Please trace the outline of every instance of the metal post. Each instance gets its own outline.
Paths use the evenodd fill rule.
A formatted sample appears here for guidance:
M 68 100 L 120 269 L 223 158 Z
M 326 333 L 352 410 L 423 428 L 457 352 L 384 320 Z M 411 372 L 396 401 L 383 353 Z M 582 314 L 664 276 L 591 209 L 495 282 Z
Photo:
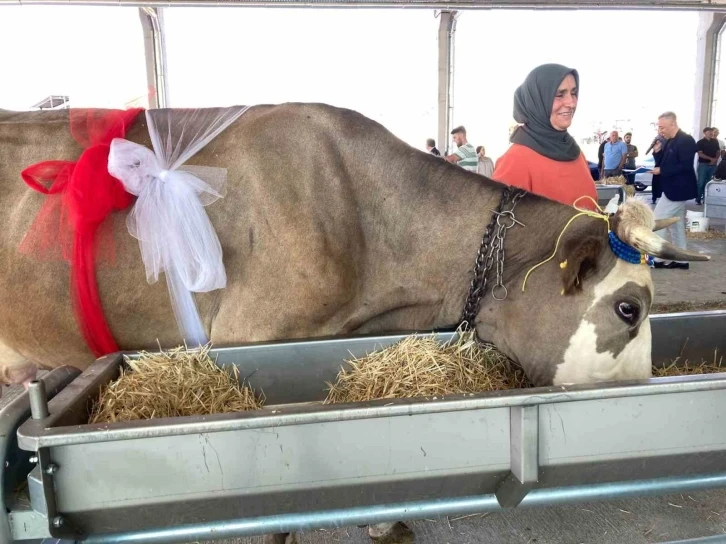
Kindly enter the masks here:
M 453 121 L 453 91 L 454 69 L 454 36 L 456 25 L 456 21 L 459 11 L 441 11 L 438 38 L 438 138 L 437 145 L 444 155 L 449 155 L 450 139 L 450 133 Z
M 139 9 L 139 13 L 143 30 L 147 77 L 149 92 L 149 108 L 163 108 L 168 107 L 168 92 L 166 50 L 163 14 L 163 9 L 159 7 L 144 7 Z
M 47 403 L 47 398 L 45 384 L 42 380 L 35 380 L 29 383 L 28 391 L 30 403 L 31 415 L 32 418 L 37 420 L 46 418 L 49 414 Z
M 497 489 L 495 494 L 500 505 L 505 508 L 512 508 L 518 506 L 529 492 L 534 488 L 538 480 L 539 466 L 539 406 L 526 406 L 524 407 L 511 407 L 510 412 L 510 473 Z

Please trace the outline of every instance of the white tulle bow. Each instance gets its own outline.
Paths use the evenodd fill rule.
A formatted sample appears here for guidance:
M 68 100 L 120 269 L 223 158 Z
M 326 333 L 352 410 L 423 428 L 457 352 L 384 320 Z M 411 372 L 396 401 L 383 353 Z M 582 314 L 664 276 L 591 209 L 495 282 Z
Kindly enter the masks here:
M 204 345 L 208 339 L 191 292 L 206 292 L 226 287 L 226 276 L 221 245 L 204 207 L 223 197 L 227 170 L 220 168 L 181 165 L 242 114 L 247 108 L 218 110 L 191 110 L 180 112 L 169 110 L 148 110 L 146 114 L 154 152 L 143 146 L 123 139 L 114 139 L 111 144 L 108 166 L 109 173 L 121 181 L 128 192 L 139 197 L 127 218 L 127 227 L 132 236 L 138 239 L 148 283 L 157 282 L 161 271 L 165 273 L 174 313 L 184 340 L 189 344 Z

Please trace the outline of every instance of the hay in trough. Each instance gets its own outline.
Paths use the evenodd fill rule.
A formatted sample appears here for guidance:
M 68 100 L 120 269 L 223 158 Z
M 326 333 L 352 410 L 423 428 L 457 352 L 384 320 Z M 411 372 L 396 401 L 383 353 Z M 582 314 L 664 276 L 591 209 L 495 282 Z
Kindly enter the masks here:
M 329 391 L 324 404 L 360 402 L 383 399 L 418 398 L 440 399 L 445 396 L 527 388 L 532 387 L 522 369 L 491 345 L 478 343 L 473 332 L 460 332 L 456 340 L 445 343 L 436 340 L 433 335 L 407 337 L 397 343 L 360 358 L 350 358 L 341 369 L 334 384 L 328 383 Z M 209 345 L 202 349 L 190 350 L 183 347 L 151 354 L 143 351 L 138 359 L 125 358 L 128 368 L 122 368 L 120 377 L 102 388 L 91 412 L 90 424 L 241 412 L 262 409 L 265 399 L 245 384 L 240 385 L 237 367 L 232 364 L 229 370 L 218 367 L 209 356 Z M 678 376 L 726 372 L 723 360 L 715 355 L 713 361 L 697 364 L 677 359 L 664 367 L 653 367 L 653 377 Z
M 712 362 L 701 361 L 701 363 L 693 363 L 687 360 L 680 362 L 680 358 L 675 359 L 668 365 L 661 367 L 653 367 L 653 377 L 668 377 L 692 375 L 719 373 L 726 372 L 726 365 L 723 364 L 723 357 L 719 357 L 716 351 Z
M 90 423 L 114 422 L 237 412 L 260 409 L 264 403 L 264 398 L 258 398 L 247 385 L 240 385 L 237 367 L 232 365 L 230 370 L 219 368 L 209 356 L 210 346 L 199 349 L 189 349 L 181 347 L 159 353 L 144 353 L 136 360 L 126 358 L 127 370 L 122 367 L 120 377 L 102 388 L 91 414 Z
M 325 404 L 356 402 L 383 399 L 423 397 L 440 397 L 448 395 L 523 388 L 530 387 L 524 372 L 493 346 L 480 344 L 475 339 L 473 332 L 461 333 L 455 342 L 440 343 L 432 336 L 419 337 L 410 336 L 393 345 L 360 358 L 347 361 L 347 368 L 341 368 L 335 384 L 328 383 L 329 391 Z
M 626 178 L 622 175 L 618 176 L 613 176 L 605 178 L 602 178 L 595 183 L 602 185 L 621 185 L 627 197 L 631 197 L 635 195 L 636 191 L 634 185 L 628 185 Z
M 657 314 L 669 313 L 690 312 L 721 310 L 726 310 L 726 298 L 722 298 L 721 300 L 716 299 L 708 301 L 696 302 L 678 302 L 654 303 L 651 308 L 650 314 L 654 315 Z

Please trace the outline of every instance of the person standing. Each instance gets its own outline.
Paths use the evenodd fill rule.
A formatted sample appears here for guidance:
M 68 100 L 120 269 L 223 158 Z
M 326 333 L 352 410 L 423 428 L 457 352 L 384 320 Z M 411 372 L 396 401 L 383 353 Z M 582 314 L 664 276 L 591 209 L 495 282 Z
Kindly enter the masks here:
M 612 131 L 609 140 L 605 143 L 603 157 L 603 178 L 620 176 L 627 157 L 628 151 L 627 145 L 623 141 L 619 139 L 619 135 L 617 131 Z
M 519 124 L 510 136 L 511 147 L 496 161 L 493 179 L 571 206 L 577 201 L 580 206 L 592 208 L 593 204 L 581 197 L 588 196 L 597 202 L 597 191 L 586 160 L 577 143 L 567 130 L 570 126 L 578 104 L 579 94 L 579 76 L 578 71 L 558 64 L 544 64 L 533 69 L 514 93 L 514 119 Z
M 491 179 L 494 169 L 494 164 L 491 158 L 486 155 L 486 151 L 484 146 L 478 146 L 476 149 L 478 160 L 477 173 Z
M 624 169 L 631 170 L 636 170 L 636 164 L 635 160 L 639 154 L 637 146 L 632 144 L 632 132 L 627 132 L 623 138 L 627 148 L 626 161 L 624 165 Z M 634 184 L 635 180 L 635 172 L 628 172 L 626 176 L 628 184 Z
M 436 148 L 435 141 L 434 139 L 430 138 L 426 140 L 426 148 L 429 153 L 436 156 L 441 156 L 441 155 L 440 151 Z
M 721 161 L 726 155 L 726 143 L 724 140 L 719 138 L 720 134 L 719 128 L 713 127 L 713 134 L 714 138 L 718 141 L 720 150 L 719 165 Z
M 657 141 L 654 147 L 654 156 L 657 164 L 652 173 L 659 176 L 662 194 L 655 207 L 654 214 L 656 220 L 677 217 L 681 220 L 665 229 L 657 231 L 658 235 L 666 239 L 670 238 L 671 243 L 680 248 L 687 249 L 685 226 L 686 202 L 697 196 L 697 180 L 694 167 L 694 160 L 697 150 L 696 142 L 693 137 L 679 129 L 676 114 L 672 112 L 665 112 L 658 117 L 658 133 L 666 139 L 665 144 Z M 663 259 L 655 259 L 654 267 L 669 269 L 689 269 L 689 262 L 673 261 L 666 263 Z
M 455 145 L 457 145 L 457 150 L 446 157 L 447 161 L 458 165 L 472 172 L 477 172 L 478 162 L 477 154 L 473 145 L 468 142 L 465 127 L 460 126 L 451 131 Z
M 720 147 L 718 141 L 713 135 L 713 130 L 710 126 L 703 129 L 704 137 L 697 142 L 698 164 L 697 196 L 695 201 L 700 205 L 703 201 L 706 184 L 711 180 L 718 164 L 718 160 L 720 156 Z

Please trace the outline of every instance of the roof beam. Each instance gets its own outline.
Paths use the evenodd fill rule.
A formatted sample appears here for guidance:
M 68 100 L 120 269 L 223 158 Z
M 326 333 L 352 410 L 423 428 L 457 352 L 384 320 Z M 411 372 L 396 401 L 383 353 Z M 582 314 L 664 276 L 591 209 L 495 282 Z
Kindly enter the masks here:
M 146 7 L 167 7 L 176 6 L 199 7 L 280 7 L 334 8 L 420 8 L 445 10 L 498 9 L 544 9 L 548 10 L 567 9 L 655 10 L 722 11 L 726 11 L 726 0 L 531 0 L 453 0 L 449 1 L 435 0 L 0 0 L 0 5 L 96 5 Z

